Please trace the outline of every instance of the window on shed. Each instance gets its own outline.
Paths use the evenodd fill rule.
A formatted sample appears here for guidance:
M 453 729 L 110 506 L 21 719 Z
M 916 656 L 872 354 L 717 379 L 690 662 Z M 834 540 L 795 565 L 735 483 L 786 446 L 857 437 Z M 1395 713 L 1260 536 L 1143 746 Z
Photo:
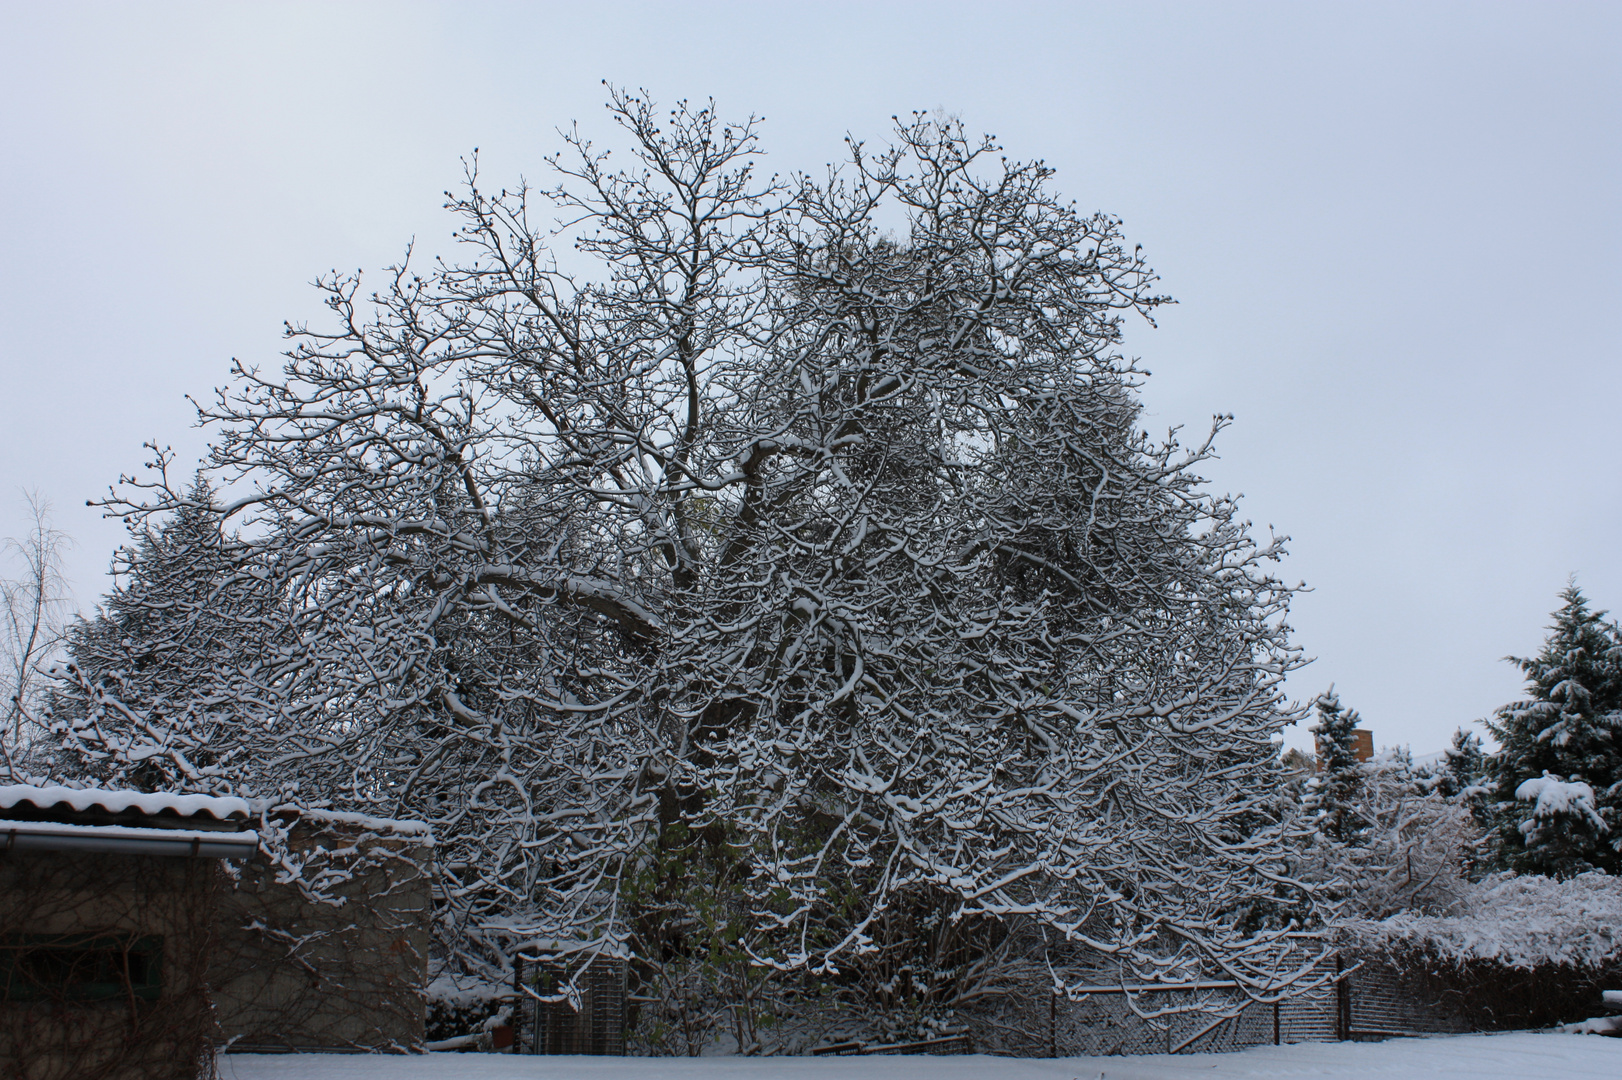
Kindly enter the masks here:
M 0 937 L 0 999 L 11 1001 L 91 1001 L 129 998 L 156 1000 L 161 994 L 162 937 L 83 933 L 52 935 L 11 934 Z

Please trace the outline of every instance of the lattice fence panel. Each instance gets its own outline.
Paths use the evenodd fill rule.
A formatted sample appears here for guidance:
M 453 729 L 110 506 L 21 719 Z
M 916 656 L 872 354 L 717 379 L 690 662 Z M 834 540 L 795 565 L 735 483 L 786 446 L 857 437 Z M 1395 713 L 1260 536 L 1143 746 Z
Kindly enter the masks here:
M 584 960 L 545 960 L 531 967 L 526 982 L 534 993 L 546 998 L 563 996 L 564 1000 L 541 1001 L 526 993 L 519 1007 L 518 1049 L 524 1053 L 541 1054 L 624 1055 L 626 1046 L 627 996 L 627 965 L 623 959 L 595 957 Z

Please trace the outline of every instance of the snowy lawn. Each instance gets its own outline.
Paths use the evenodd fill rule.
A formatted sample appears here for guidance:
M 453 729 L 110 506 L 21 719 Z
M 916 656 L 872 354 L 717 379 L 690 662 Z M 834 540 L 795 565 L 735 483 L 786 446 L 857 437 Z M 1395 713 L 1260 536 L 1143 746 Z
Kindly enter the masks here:
M 1557 1077 L 1563 1080 L 1619 1080 L 1622 1076 L 1622 1039 L 1546 1033 L 1501 1034 L 1392 1040 L 1380 1043 L 1333 1043 L 1257 1047 L 1240 1053 L 1053 1059 L 1029 1059 L 982 1056 L 884 1056 L 821 1058 L 624 1058 L 523 1056 L 441 1053 L 413 1057 L 344 1055 L 228 1055 L 221 1060 L 222 1080 L 630 1080 L 1098 1080 L 1258 1080 L 1262 1078 L 1310 1077 L 1349 1080 L 1372 1077 L 1394 1080 L 1434 1080 L 1455 1077 L 1477 1080 L 1525 1080 L 1529 1077 Z

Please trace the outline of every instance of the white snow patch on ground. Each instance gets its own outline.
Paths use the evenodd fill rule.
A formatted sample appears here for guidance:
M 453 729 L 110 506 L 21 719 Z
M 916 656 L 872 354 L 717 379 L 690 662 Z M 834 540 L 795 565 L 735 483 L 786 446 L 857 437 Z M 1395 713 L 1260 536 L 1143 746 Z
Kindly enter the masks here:
M 326 1055 L 227 1055 L 220 1060 L 222 1080 L 643 1080 L 1099 1080 L 1269 1080 L 1302 1076 L 1330 1080 L 1442 1080 L 1453 1077 L 1475 1080 L 1526 1080 L 1531 1077 L 1559 1077 L 1563 1080 L 1618 1080 L 1622 1075 L 1622 1039 L 1567 1034 L 1514 1033 L 1391 1040 L 1379 1043 L 1324 1043 L 1258 1047 L 1238 1053 L 1044 1059 L 962 1056 L 620 1058 L 439 1053 L 420 1056 Z

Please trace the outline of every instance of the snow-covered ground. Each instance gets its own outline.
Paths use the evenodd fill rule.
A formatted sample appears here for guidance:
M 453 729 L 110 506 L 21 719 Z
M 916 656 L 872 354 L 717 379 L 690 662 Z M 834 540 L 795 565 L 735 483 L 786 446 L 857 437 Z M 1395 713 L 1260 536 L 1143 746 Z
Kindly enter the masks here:
M 1257 1047 L 1240 1053 L 1056 1059 L 1023 1059 L 982 1056 L 885 1056 L 822 1058 L 640 1058 L 560 1057 L 440 1053 L 422 1056 L 230 1055 L 221 1059 L 222 1080 L 645 1080 L 1100 1080 L 1270 1080 L 1295 1077 L 1398 1080 L 1524 1080 L 1535 1077 L 1557 1077 L 1561 1080 L 1619 1080 L 1622 1076 L 1622 1039 L 1549 1033 L 1500 1034 L 1393 1040 L 1380 1043 L 1336 1043 Z

